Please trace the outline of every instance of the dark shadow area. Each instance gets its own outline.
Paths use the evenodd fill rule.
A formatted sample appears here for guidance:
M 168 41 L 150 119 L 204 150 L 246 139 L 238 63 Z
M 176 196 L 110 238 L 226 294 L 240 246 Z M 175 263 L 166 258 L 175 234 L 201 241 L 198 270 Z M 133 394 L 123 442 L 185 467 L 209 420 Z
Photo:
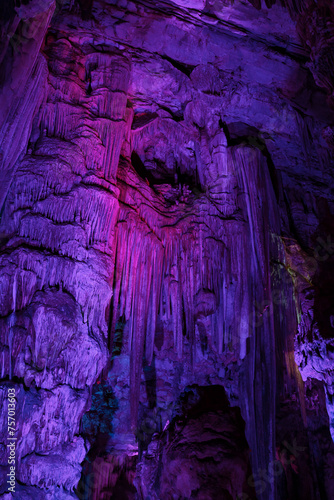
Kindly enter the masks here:
M 185 75 L 189 77 L 191 73 L 195 68 L 197 66 L 187 64 L 180 62 L 165 55 L 161 57 L 163 58 L 162 59 L 166 60 L 170 63 L 178 70 L 185 74 Z
M 87 20 L 91 19 L 92 15 L 92 9 L 94 0 L 78 0 L 79 2 L 80 7 L 81 11 L 81 16 L 83 20 Z
M 133 152 L 131 156 L 131 163 L 133 167 L 137 173 L 148 185 L 152 187 L 155 182 L 153 181 L 155 180 L 152 174 L 145 166 L 138 154 L 134 151 Z
M 314 327 L 318 328 L 321 338 L 327 342 L 332 341 L 332 347 L 334 347 L 334 218 L 331 212 L 327 200 L 320 197 L 317 201 L 317 211 L 319 220 L 319 224 L 314 234 L 313 239 L 314 255 L 317 262 L 317 267 L 314 279 L 314 319 L 313 323 Z
M 136 500 L 136 489 L 133 484 L 129 481 L 128 474 L 124 471 L 122 471 L 118 479 L 114 488 L 112 489 L 110 499 L 115 500 Z
M 143 456 L 137 468 L 138 472 L 135 481 L 139 500 L 145 500 L 152 495 L 156 498 L 179 498 L 231 500 L 238 497 L 249 500 L 255 500 L 256 496 L 252 485 L 248 484 L 252 473 L 249 458 L 250 451 L 245 435 L 245 424 L 238 407 L 231 407 L 224 389 L 221 385 L 205 386 L 192 385 L 187 387 L 176 402 L 171 421 L 165 430 L 153 436 L 152 443 Z
M 182 187 L 187 186 L 192 193 L 196 195 L 204 192 L 199 180 L 197 170 L 190 174 L 186 172 L 182 172 L 180 166 L 176 163 L 174 171 L 167 170 L 166 165 L 154 158 L 154 162 L 155 168 L 147 168 L 137 153 L 133 150 L 131 157 L 131 164 L 141 179 L 142 179 L 154 190 L 155 187 L 163 184 L 169 184 L 173 188 L 178 188 L 182 190 Z
M 272 159 L 264 140 L 261 136 L 259 130 L 243 122 L 235 122 L 228 124 L 221 124 L 228 142 L 228 146 L 245 145 L 251 146 L 260 150 L 266 159 L 271 180 L 277 201 L 279 202 L 280 194 L 280 181 Z
M 156 388 L 157 378 L 155 364 L 155 356 L 153 356 L 153 360 L 150 366 L 144 358 L 143 360 L 143 371 L 145 380 L 145 384 L 147 397 L 149 408 L 152 409 L 156 407 L 157 401 L 157 397 Z
M 332 477 L 334 461 L 334 447 L 329 430 L 329 421 L 326 406 L 325 394 L 322 382 L 309 378 L 305 385 L 305 408 L 307 420 L 307 429 L 303 421 L 298 400 L 290 398 L 280 401 L 280 408 L 277 415 L 276 434 L 276 453 L 275 472 L 278 496 L 287 500 L 331 500 L 334 494 Z
M 118 402 L 111 387 L 107 381 L 99 379 L 92 389 L 91 404 L 89 411 L 84 414 L 82 419 L 80 432 L 90 444 L 90 448 L 82 465 L 82 471 L 81 478 L 76 491 L 77 496 L 82 500 L 90 500 L 92 497 L 92 492 L 98 482 L 98 476 L 101 475 L 101 468 L 96 466 L 99 461 L 103 461 L 103 457 L 108 456 L 108 442 L 113 433 L 112 424 L 115 412 L 118 408 Z

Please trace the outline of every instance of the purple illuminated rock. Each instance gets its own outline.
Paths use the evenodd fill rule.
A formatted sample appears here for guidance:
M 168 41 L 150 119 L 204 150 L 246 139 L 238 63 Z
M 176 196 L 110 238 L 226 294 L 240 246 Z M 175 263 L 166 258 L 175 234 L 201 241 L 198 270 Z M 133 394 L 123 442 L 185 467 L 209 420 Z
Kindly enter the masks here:
M 102 456 L 114 480 L 96 480 L 98 491 L 128 488 L 132 495 L 133 455 L 146 451 L 154 432 L 160 433 L 172 415 L 174 403 L 188 385 L 223 386 L 232 405 L 240 408 L 246 435 L 243 448 L 222 460 L 221 489 L 234 498 L 252 470 L 270 472 L 273 461 L 280 460 L 294 439 L 308 449 L 309 461 L 296 457 L 298 474 L 291 465 L 257 492 L 258 500 L 279 500 L 274 497 L 301 499 L 305 491 L 315 500 L 333 492 L 332 451 L 329 428 L 334 429 L 333 390 L 334 311 L 333 306 L 333 141 L 332 8 L 329 2 L 218 1 L 114 2 L 31 2 L 4 10 L 1 27 L 0 154 L 1 191 L 0 252 L 1 474 L 6 470 L 6 387 L 12 383 L 17 389 L 17 446 L 19 490 L 22 498 L 75 498 L 85 454 L 85 473 Z M 205 487 L 198 478 L 205 473 L 198 454 L 191 474 L 192 458 L 178 456 L 174 465 L 162 439 L 160 452 L 165 468 L 159 480 L 166 493 L 191 498 L 193 482 L 200 498 L 217 496 L 218 484 Z M 86 411 L 99 429 L 103 404 L 95 406 L 97 393 L 107 405 L 106 390 L 117 402 L 105 432 L 93 439 L 82 426 Z M 176 437 L 189 453 L 201 434 L 206 419 L 197 414 Z M 225 425 L 223 415 L 214 414 L 210 432 Z M 145 492 L 153 488 L 146 473 L 136 481 Z M 117 466 L 131 460 L 131 471 L 116 472 Z M 215 457 L 222 449 L 205 443 L 205 448 Z M 212 478 L 220 473 L 217 464 L 206 472 Z M 321 464 L 310 481 L 312 462 Z M 307 488 L 294 490 L 299 478 Z M 80 486 L 93 488 L 83 476 Z M 252 451 L 249 460 L 244 453 L 248 445 Z M 323 443 L 319 450 L 315 443 L 320 435 Z M 0 495 L 7 499 L 3 480 Z M 292 433 L 284 434 L 291 422 Z

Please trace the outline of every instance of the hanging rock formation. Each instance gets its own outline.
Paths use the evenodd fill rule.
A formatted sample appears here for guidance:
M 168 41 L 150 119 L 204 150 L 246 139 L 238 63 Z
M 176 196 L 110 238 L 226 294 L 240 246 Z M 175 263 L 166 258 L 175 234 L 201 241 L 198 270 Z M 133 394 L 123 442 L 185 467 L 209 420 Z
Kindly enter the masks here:
M 16 494 L 25 499 L 116 498 L 213 498 L 273 500 L 328 500 L 334 496 L 334 437 L 333 174 L 333 8 L 329 2 L 220 0 L 214 1 L 31 1 L 1 6 L 0 87 L 0 248 L 0 349 L 1 371 L 0 498 L 8 499 L 7 389 L 16 388 Z M 174 406 L 184 392 L 203 402 L 201 412 Z M 214 386 L 218 407 L 206 394 Z

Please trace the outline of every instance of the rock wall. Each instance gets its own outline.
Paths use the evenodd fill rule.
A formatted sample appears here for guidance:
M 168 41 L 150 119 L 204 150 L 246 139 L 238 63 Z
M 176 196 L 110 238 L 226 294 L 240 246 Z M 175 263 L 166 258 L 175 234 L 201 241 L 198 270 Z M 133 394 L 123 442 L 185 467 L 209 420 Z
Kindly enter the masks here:
M 329 499 L 334 495 L 333 446 L 334 425 L 333 390 L 334 311 L 333 306 L 333 102 L 332 49 L 333 13 L 330 3 L 219 1 L 132 2 L 128 1 L 29 1 L 27 5 L 2 7 L 0 153 L 1 190 L 0 317 L 1 392 L 1 498 L 11 498 L 7 484 L 7 387 L 15 387 L 17 396 L 17 493 L 22 498 L 104 498 L 122 493 L 133 499 L 134 467 L 138 456 L 137 495 L 172 495 L 165 484 L 170 473 L 166 438 L 177 398 L 191 386 L 223 386 L 231 406 L 245 426 L 242 465 L 223 459 L 236 478 L 221 498 L 296 499 Z M 155 434 L 165 466 L 160 485 L 145 476 Z M 176 498 L 210 498 L 218 495 L 202 484 L 196 494 L 180 486 Z M 187 452 L 196 446 L 188 435 L 199 435 L 204 414 L 186 425 Z M 214 416 L 214 426 L 224 427 L 221 414 Z M 182 460 L 177 459 L 173 474 L 183 470 Z M 204 473 L 195 461 L 196 477 Z M 203 414 L 213 411 L 209 403 Z

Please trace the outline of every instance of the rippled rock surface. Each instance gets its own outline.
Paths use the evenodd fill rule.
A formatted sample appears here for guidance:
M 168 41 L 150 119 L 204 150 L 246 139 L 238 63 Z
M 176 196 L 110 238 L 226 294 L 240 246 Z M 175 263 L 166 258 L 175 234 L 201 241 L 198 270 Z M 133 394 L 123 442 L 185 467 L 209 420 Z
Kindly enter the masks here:
M 7 485 L 7 388 L 16 388 L 16 454 L 17 494 L 21 499 L 188 498 L 256 498 L 260 500 L 328 500 L 333 497 L 334 367 L 333 105 L 333 7 L 330 1 L 219 0 L 131 1 L 69 0 L 51 1 L 6 2 L 0 9 L 0 367 L 1 373 L 0 498 L 11 499 Z M 196 386 L 199 400 L 213 387 L 224 392 L 222 408 L 208 403 L 203 411 L 183 415 L 180 429 L 174 408 L 182 393 Z

